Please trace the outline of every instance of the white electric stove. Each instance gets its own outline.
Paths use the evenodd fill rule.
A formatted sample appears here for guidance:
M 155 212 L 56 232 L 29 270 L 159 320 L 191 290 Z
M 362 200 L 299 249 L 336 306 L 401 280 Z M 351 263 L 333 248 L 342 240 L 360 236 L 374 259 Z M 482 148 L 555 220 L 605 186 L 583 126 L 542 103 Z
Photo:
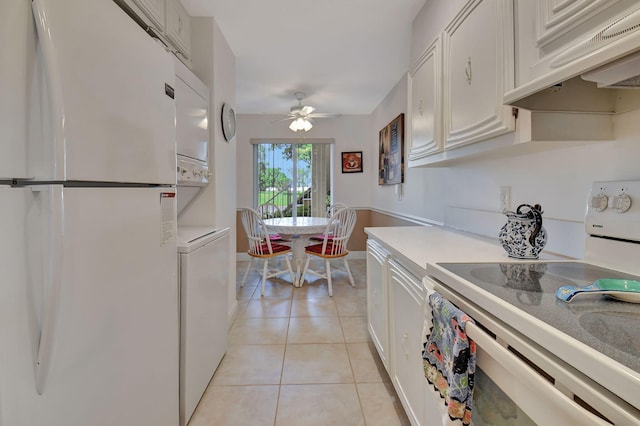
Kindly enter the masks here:
M 626 302 L 600 295 L 580 296 L 568 304 L 556 299 L 555 292 L 562 285 L 585 286 L 600 278 L 622 278 L 640 281 L 640 181 L 620 181 L 616 182 L 594 182 L 588 198 L 585 226 L 587 232 L 585 258 L 580 261 L 532 261 L 492 263 L 445 263 L 427 266 L 427 274 L 434 279 L 436 289 L 476 319 L 489 335 L 548 380 L 550 384 L 568 398 L 567 406 L 576 404 L 596 414 L 589 424 L 640 424 L 640 304 Z M 540 403 L 536 410 L 546 410 L 549 403 Z M 479 425 L 481 416 L 476 415 Z

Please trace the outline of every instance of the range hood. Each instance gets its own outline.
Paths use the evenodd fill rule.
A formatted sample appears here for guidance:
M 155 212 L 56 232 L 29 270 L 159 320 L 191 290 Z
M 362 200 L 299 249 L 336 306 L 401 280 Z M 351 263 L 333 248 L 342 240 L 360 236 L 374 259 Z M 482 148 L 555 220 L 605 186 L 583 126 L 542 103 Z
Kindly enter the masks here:
M 616 88 L 621 89 L 636 88 L 640 88 L 640 52 L 621 58 L 594 70 L 582 74 L 582 79 L 597 83 L 597 88 Z
M 635 6 L 584 38 L 576 40 L 567 48 L 548 59 L 546 71 L 539 76 L 506 93 L 504 97 L 505 104 L 534 110 L 555 110 L 610 113 L 614 114 L 618 112 L 615 101 L 617 89 L 640 88 L 640 8 L 636 2 Z

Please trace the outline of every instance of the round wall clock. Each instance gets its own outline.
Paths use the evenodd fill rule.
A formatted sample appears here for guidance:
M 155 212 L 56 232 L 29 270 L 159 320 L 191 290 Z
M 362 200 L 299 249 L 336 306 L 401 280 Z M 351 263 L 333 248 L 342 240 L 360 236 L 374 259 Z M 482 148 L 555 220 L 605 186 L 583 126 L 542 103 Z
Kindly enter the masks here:
M 228 104 L 224 103 L 222 108 L 221 119 L 222 125 L 222 129 L 224 137 L 227 142 L 231 141 L 235 137 L 236 131 L 236 125 L 235 112 L 233 108 Z

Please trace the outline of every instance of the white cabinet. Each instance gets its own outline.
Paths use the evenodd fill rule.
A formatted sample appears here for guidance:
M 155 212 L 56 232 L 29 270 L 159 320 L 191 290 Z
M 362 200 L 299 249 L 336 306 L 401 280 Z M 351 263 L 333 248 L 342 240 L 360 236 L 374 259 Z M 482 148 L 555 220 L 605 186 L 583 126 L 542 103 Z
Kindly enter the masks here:
M 389 305 L 391 378 L 398 395 L 412 424 L 417 426 L 422 423 L 424 401 L 423 392 L 425 378 L 423 368 L 422 354 L 423 310 L 423 304 L 426 292 L 422 287 L 421 280 L 396 260 L 392 258 L 389 262 Z
M 510 107 L 503 106 L 503 94 L 514 87 L 514 59 L 513 0 L 470 0 L 443 32 L 443 59 L 445 150 L 492 138 L 513 131 L 515 127 L 515 120 Z
M 186 58 L 190 58 L 191 38 L 190 18 L 187 12 L 180 2 L 176 0 L 167 0 L 167 9 L 166 32 L 168 38 Z
M 421 278 L 426 272 L 403 256 L 394 254 L 378 241 L 368 238 L 367 245 L 367 266 L 368 328 L 379 355 L 389 374 L 397 394 L 412 425 L 421 425 L 423 421 L 424 405 L 424 377 L 422 358 L 423 305 L 426 292 L 422 285 Z
M 375 241 L 370 239 L 367 242 L 367 324 L 369 333 L 375 345 L 382 362 L 386 369 L 389 370 L 388 347 L 388 280 L 388 262 L 389 253 L 379 244 Z
M 441 54 L 440 37 L 428 46 L 408 74 L 408 108 L 409 126 L 408 155 L 409 167 L 422 165 L 425 158 L 434 153 L 442 151 L 443 145 L 441 128 L 442 122 L 442 113 Z
M 179 0 L 113 0 L 130 13 L 135 15 L 151 28 L 156 35 L 175 53 L 179 53 L 183 58 L 188 60 L 191 55 L 191 29 L 190 18 L 186 10 Z
M 565 0 L 561 2 L 557 0 L 539 0 L 536 16 L 536 43 L 539 48 L 549 45 L 560 37 L 572 30 L 592 17 L 620 0 Z
M 529 0 L 516 0 L 515 16 L 517 63 L 516 88 L 505 95 L 505 101 L 512 103 L 561 82 L 572 78 L 615 59 L 637 50 L 640 33 L 638 29 L 637 0 L 540 0 L 533 2 Z M 571 111 L 586 111 L 580 106 Z
M 136 3 L 144 13 L 152 22 L 156 28 L 164 28 L 166 20 L 166 0 L 135 0 Z
M 511 107 L 505 106 L 503 102 L 504 94 L 515 87 L 514 0 L 468 0 L 444 29 L 427 47 L 413 65 L 408 75 L 408 114 L 410 118 L 409 129 L 408 167 L 423 166 L 456 159 L 496 148 L 494 141 L 497 137 L 514 132 L 517 115 Z M 496 145 L 505 145 L 507 141 L 501 141 Z M 474 144 L 470 149 L 459 149 Z

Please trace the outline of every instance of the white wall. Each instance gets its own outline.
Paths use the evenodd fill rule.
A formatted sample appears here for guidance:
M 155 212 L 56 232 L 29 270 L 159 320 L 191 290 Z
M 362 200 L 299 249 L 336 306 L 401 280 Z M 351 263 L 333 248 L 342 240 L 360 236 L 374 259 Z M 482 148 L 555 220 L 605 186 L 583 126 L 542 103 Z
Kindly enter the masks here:
M 237 208 L 253 207 L 253 152 L 251 142 L 252 138 L 274 139 L 331 138 L 335 140 L 333 153 L 334 173 L 334 201 L 345 203 L 354 207 L 369 207 L 371 203 L 371 187 L 376 178 L 377 163 L 372 162 L 377 158 L 377 141 L 371 141 L 369 131 L 370 116 L 347 115 L 336 118 L 319 119 L 314 121 L 314 127 L 308 132 L 304 133 L 291 131 L 288 127 L 289 121 L 278 121 L 283 117 L 278 115 L 252 115 L 246 114 L 238 116 L 237 153 L 238 163 L 236 171 L 237 187 Z M 341 155 L 342 151 L 363 151 L 363 173 L 341 174 Z
M 219 27 L 213 18 L 200 17 L 192 19 L 192 37 L 193 71 L 211 89 L 209 122 L 210 134 L 210 153 L 209 164 L 212 175 L 210 182 L 186 208 L 179 218 L 179 225 L 184 226 L 210 226 L 231 228 L 231 240 L 229 256 L 229 289 L 228 298 L 230 318 L 234 316 L 237 307 L 236 296 L 235 233 L 236 225 L 235 221 L 236 193 L 235 189 L 236 165 L 236 142 L 227 143 L 223 137 L 220 118 L 223 103 L 228 103 L 235 107 L 235 57 Z
M 404 185 L 378 185 L 376 176 L 370 183 L 372 190 L 372 207 L 385 211 L 416 219 L 442 223 L 444 218 L 439 205 L 446 191 L 446 187 L 442 183 L 431 179 L 434 169 L 410 169 L 406 167 L 406 146 L 405 149 L 405 164 Z M 407 78 L 405 74 L 372 114 L 372 122 L 370 130 L 370 143 L 377 148 L 379 131 L 402 112 L 406 114 L 407 100 Z M 379 161 L 377 154 L 371 161 L 370 167 L 377 170 Z M 406 131 L 408 118 L 405 114 L 405 144 L 407 139 Z

